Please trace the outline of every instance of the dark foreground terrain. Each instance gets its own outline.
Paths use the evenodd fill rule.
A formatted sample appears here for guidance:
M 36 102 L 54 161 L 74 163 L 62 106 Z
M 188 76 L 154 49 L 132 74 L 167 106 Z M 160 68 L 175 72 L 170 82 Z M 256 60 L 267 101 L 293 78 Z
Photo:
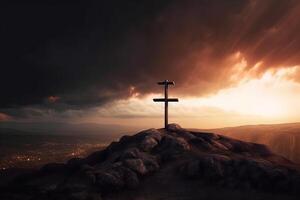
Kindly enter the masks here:
M 52 199 L 63 200 L 93 200 L 108 199 L 112 200 L 121 199 L 153 200 L 158 199 L 282 199 L 298 199 L 300 192 L 300 175 L 299 166 L 283 157 L 273 154 L 265 145 L 241 141 L 227 137 L 210 133 L 188 131 L 173 123 L 167 129 L 149 129 L 132 136 L 124 136 L 117 142 L 111 143 L 106 149 L 93 153 L 85 158 L 80 159 L 73 158 L 65 164 L 52 163 L 46 165 L 39 170 L 30 170 L 14 177 L 6 177 L 5 181 L 1 181 L 0 199 L 7 200 L 14 199 L 27 200 L 48 200 Z

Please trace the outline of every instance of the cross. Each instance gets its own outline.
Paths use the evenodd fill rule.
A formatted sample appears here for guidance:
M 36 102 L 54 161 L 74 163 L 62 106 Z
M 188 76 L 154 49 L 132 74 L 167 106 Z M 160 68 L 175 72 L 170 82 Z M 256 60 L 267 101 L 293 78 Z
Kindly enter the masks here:
M 175 85 L 175 82 L 166 80 L 165 80 L 161 82 L 156 83 L 159 85 L 164 85 L 164 89 L 165 97 L 163 98 L 154 98 L 153 101 L 156 102 L 164 102 L 165 104 L 165 129 L 167 129 L 168 121 L 168 102 L 178 102 L 178 99 L 176 98 L 168 98 L 168 86 L 171 85 Z

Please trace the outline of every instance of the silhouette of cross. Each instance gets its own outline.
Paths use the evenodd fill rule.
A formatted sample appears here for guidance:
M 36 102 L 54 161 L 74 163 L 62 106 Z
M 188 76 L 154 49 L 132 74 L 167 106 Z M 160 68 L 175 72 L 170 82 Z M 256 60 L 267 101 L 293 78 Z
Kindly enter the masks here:
M 166 80 L 165 80 L 161 82 L 156 83 L 159 85 L 164 85 L 164 89 L 165 97 L 163 98 L 154 98 L 153 101 L 156 102 L 164 102 L 165 104 L 165 129 L 167 129 L 168 121 L 168 102 L 176 102 L 180 101 L 176 98 L 168 98 L 168 86 L 171 85 L 175 85 L 175 82 Z

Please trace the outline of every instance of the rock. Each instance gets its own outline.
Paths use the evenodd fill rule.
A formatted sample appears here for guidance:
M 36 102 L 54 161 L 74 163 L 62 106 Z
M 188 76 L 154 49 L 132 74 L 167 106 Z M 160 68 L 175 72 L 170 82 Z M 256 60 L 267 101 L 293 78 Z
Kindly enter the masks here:
M 232 151 L 233 147 L 234 146 L 230 143 L 231 142 L 225 141 L 221 139 L 222 140 L 218 140 L 218 142 L 225 146 L 229 151 Z
M 273 182 L 278 182 L 284 180 L 288 175 L 287 171 L 283 169 L 278 168 L 273 170 L 272 170 L 269 175 L 270 175 L 270 180 Z
M 91 172 L 87 172 L 81 171 L 67 178 L 64 182 L 64 183 L 59 186 L 59 190 L 66 191 L 76 192 L 80 191 L 84 191 L 91 187 L 91 186 L 95 184 L 96 180 L 96 176 Z
M 88 193 L 85 191 L 81 191 L 83 192 L 75 192 L 70 194 L 69 197 L 70 200 L 86 200 L 87 198 Z
M 91 191 L 88 195 L 86 200 L 102 200 L 101 195 L 100 193 L 91 193 Z
M 156 139 L 155 138 L 150 136 L 146 136 L 139 146 L 140 146 L 140 149 L 144 151 L 149 151 L 153 149 L 158 143 Z
M 190 133 L 186 131 L 181 131 L 183 132 L 178 132 L 178 135 L 188 141 L 189 140 L 197 138 L 197 137 Z
M 137 148 L 130 148 L 126 150 L 125 150 L 120 157 L 120 160 L 123 161 L 127 159 L 138 158 L 140 157 L 140 153 L 141 153 L 139 149 Z
M 147 170 L 142 160 L 140 159 L 128 159 L 124 161 L 124 166 L 125 166 L 141 175 L 143 175 L 147 173 Z
M 56 190 L 64 181 L 67 177 L 67 175 L 62 173 L 43 173 L 36 176 L 28 177 L 26 181 L 16 183 L 18 184 L 22 183 L 22 187 L 25 188 L 35 188 L 35 190 L 40 192 L 41 193 L 45 193 Z
M 182 127 L 180 125 L 173 123 L 172 124 L 168 124 L 166 128 L 168 131 L 174 131 L 174 132 L 182 130 Z
M 158 130 L 151 128 L 153 129 L 149 129 L 143 132 L 142 131 L 142 135 L 144 135 L 144 137 L 150 137 L 154 139 L 158 142 L 161 140 L 162 136 L 162 135 Z
M 150 172 L 148 173 L 152 172 L 157 171 L 160 167 L 156 157 L 155 156 L 147 155 L 148 156 L 144 155 L 141 158 L 146 168 L 147 172 Z
M 230 162 L 230 158 L 223 156 L 216 155 L 212 155 L 210 156 L 206 156 L 199 158 L 196 160 L 191 160 L 185 163 L 183 167 L 182 167 L 180 171 L 187 177 L 190 178 L 201 178 L 201 177 L 208 181 L 216 181 L 221 179 L 224 178 L 225 174 L 226 166 L 227 168 Z
M 198 160 L 191 160 L 184 164 L 184 166 L 180 169 L 181 173 L 183 173 L 186 177 L 194 179 L 199 177 L 200 173 L 199 162 Z
M 127 143 L 131 138 L 131 136 L 127 135 L 125 135 L 121 137 L 119 141 L 121 143 Z
M 225 184 L 224 183 L 225 187 L 227 187 L 232 189 L 236 189 L 240 186 L 240 182 L 236 179 L 233 177 L 228 177 L 230 178 L 226 179 Z
M 161 145 L 160 148 L 167 149 L 172 149 L 170 150 L 181 152 L 189 150 L 190 148 L 189 144 L 182 138 L 178 138 L 169 136 L 164 136 L 160 144 Z
M 108 151 L 106 150 L 100 150 L 102 151 L 97 151 L 91 154 L 84 159 L 83 158 L 83 162 L 90 165 L 94 165 L 102 162 L 106 159 L 108 155 Z
M 211 145 L 215 147 L 217 147 L 215 148 L 221 151 L 228 151 L 228 148 L 224 145 L 221 143 L 217 141 L 211 141 Z
M 96 178 L 95 174 L 90 171 L 86 171 L 88 172 L 85 172 L 84 179 L 85 179 L 87 183 L 95 184 L 96 180 Z
M 150 154 L 146 152 L 140 152 L 139 149 L 135 148 L 131 148 L 127 150 L 121 155 L 120 161 L 125 162 L 125 160 L 136 159 L 141 159 L 145 166 L 148 172 L 152 172 L 158 170 L 159 168 L 158 160 L 157 160 L 156 156 Z
M 183 138 L 188 141 L 188 140 L 196 138 L 197 137 L 188 131 L 184 129 L 179 129 L 175 131 L 176 132 L 170 131 L 168 133 L 168 135 L 172 135 L 174 137 L 179 137 Z
M 300 174 L 298 174 L 294 175 L 291 179 L 291 188 L 294 194 L 298 194 L 299 196 L 300 192 Z
M 89 171 L 94 170 L 94 167 L 91 166 L 87 164 L 85 164 L 81 166 L 80 169 L 80 170 L 85 171 Z
M 177 159 L 180 155 L 181 154 L 189 150 L 190 149 L 190 145 L 182 138 L 172 137 L 174 136 L 165 135 L 167 136 L 164 136 L 160 143 L 155 147 L 154 152 L 155 153 L 160 157 L 163 162 L 175 159 Z
M 111 170 L 112 171 L 102 172 L 97 172 L 96 177 L 96 185 L 98 185 L 101 191 L 104 192 L 108 192 L 118 190 L 124 187 L 125 183 L 124 183 L 122 175 L 119 172 Z
M 289 180 L 287 179 L 283 179 L 285 180 L 278 181 L 278 184 L 277 182 L 273 190 L 273 191 L 277 191 L 280 190 L 282 192 L 286 192 L 290 191 L 291 187 L 291 184 Z M 268 184 L 264 184 L 262 188 L 264 189 L 266 186 L 270 186 Z
M 198 161 L 200 161 L 199 166 L 200 164 L 200 169 L 202 169 L 205 177 L 211 179 L 218 179 L 224 177 L 225 175 L 226 168 L 230 166 L 231 160 L 230 158 L 226 156 L 213 154 L 213 155 L 203 157 L 203 158 Z
M 208 142 L 213 141 L 211 140 L 216 140 L 220 139 L 220 136 L 216 134 L 212 133 L 208 133 L 202 132 L 197 133 L 191 132 L 197 137 L 199 137 L 207 141 Z
M 139 185 L 139 180 L 137 174 L 131 170 L 127 168 L 123 168 L 124 177 L 125 183 L 127 188 L 132 189 L 136 189 Z
M 81 191 L 83 192 L 75 192 L 70 194 L 68 199 L 73 200 L 102 200 L 101 195 L 102 194 L 96 193 L 85 191 Z
M 202 150 L 213 151 L 217 149 L 205 140 L 199 137 L 197 138 L 196 138 L 189 140 L 189 143 L 194 146 Z
M 235 152 L 236 153 L 241 153 L 248 152 L 252 153 L 256 152 L 252 150 L 252 147 L 250 143 L 246 143 L 235 139 L 231 139 L 230 142 L 230 143 L 232 146 L 231 151 Z

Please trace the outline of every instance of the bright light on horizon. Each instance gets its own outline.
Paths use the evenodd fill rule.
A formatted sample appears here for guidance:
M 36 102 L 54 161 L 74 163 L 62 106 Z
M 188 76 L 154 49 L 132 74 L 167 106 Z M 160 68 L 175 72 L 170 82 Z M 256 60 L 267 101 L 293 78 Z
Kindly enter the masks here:
M 213 95 L 205 97 L 195 97 L 179 96 L 179 103 L 169 103 L 170 122 L 176 122 L 186 127 L 205 128 L 210 128 L 241 125 L 248 124 L 275 123 L 282 123 L 296 121 L 300 118 L 299 112 L 300 108 L 299 102 L 300 98 L 300 84 L 292 80 L 291 76 L 298 70 L 298 66 L 286 68 L 280 68 L 268 71 L 256 78 L 244 76 L 240 83 L 234 87 L 223 89 Z M 154 104 L 152 98 L 162 94 L 150 94 L 144 97 L 134 96 L 126 100 L 120 100 L 104 107 L 98 108 L 96 114 L 86 120 L 119 123 L 129 125 L 138 125 L 146 127 L 161 127 L 163 123 L 163 104 Z

